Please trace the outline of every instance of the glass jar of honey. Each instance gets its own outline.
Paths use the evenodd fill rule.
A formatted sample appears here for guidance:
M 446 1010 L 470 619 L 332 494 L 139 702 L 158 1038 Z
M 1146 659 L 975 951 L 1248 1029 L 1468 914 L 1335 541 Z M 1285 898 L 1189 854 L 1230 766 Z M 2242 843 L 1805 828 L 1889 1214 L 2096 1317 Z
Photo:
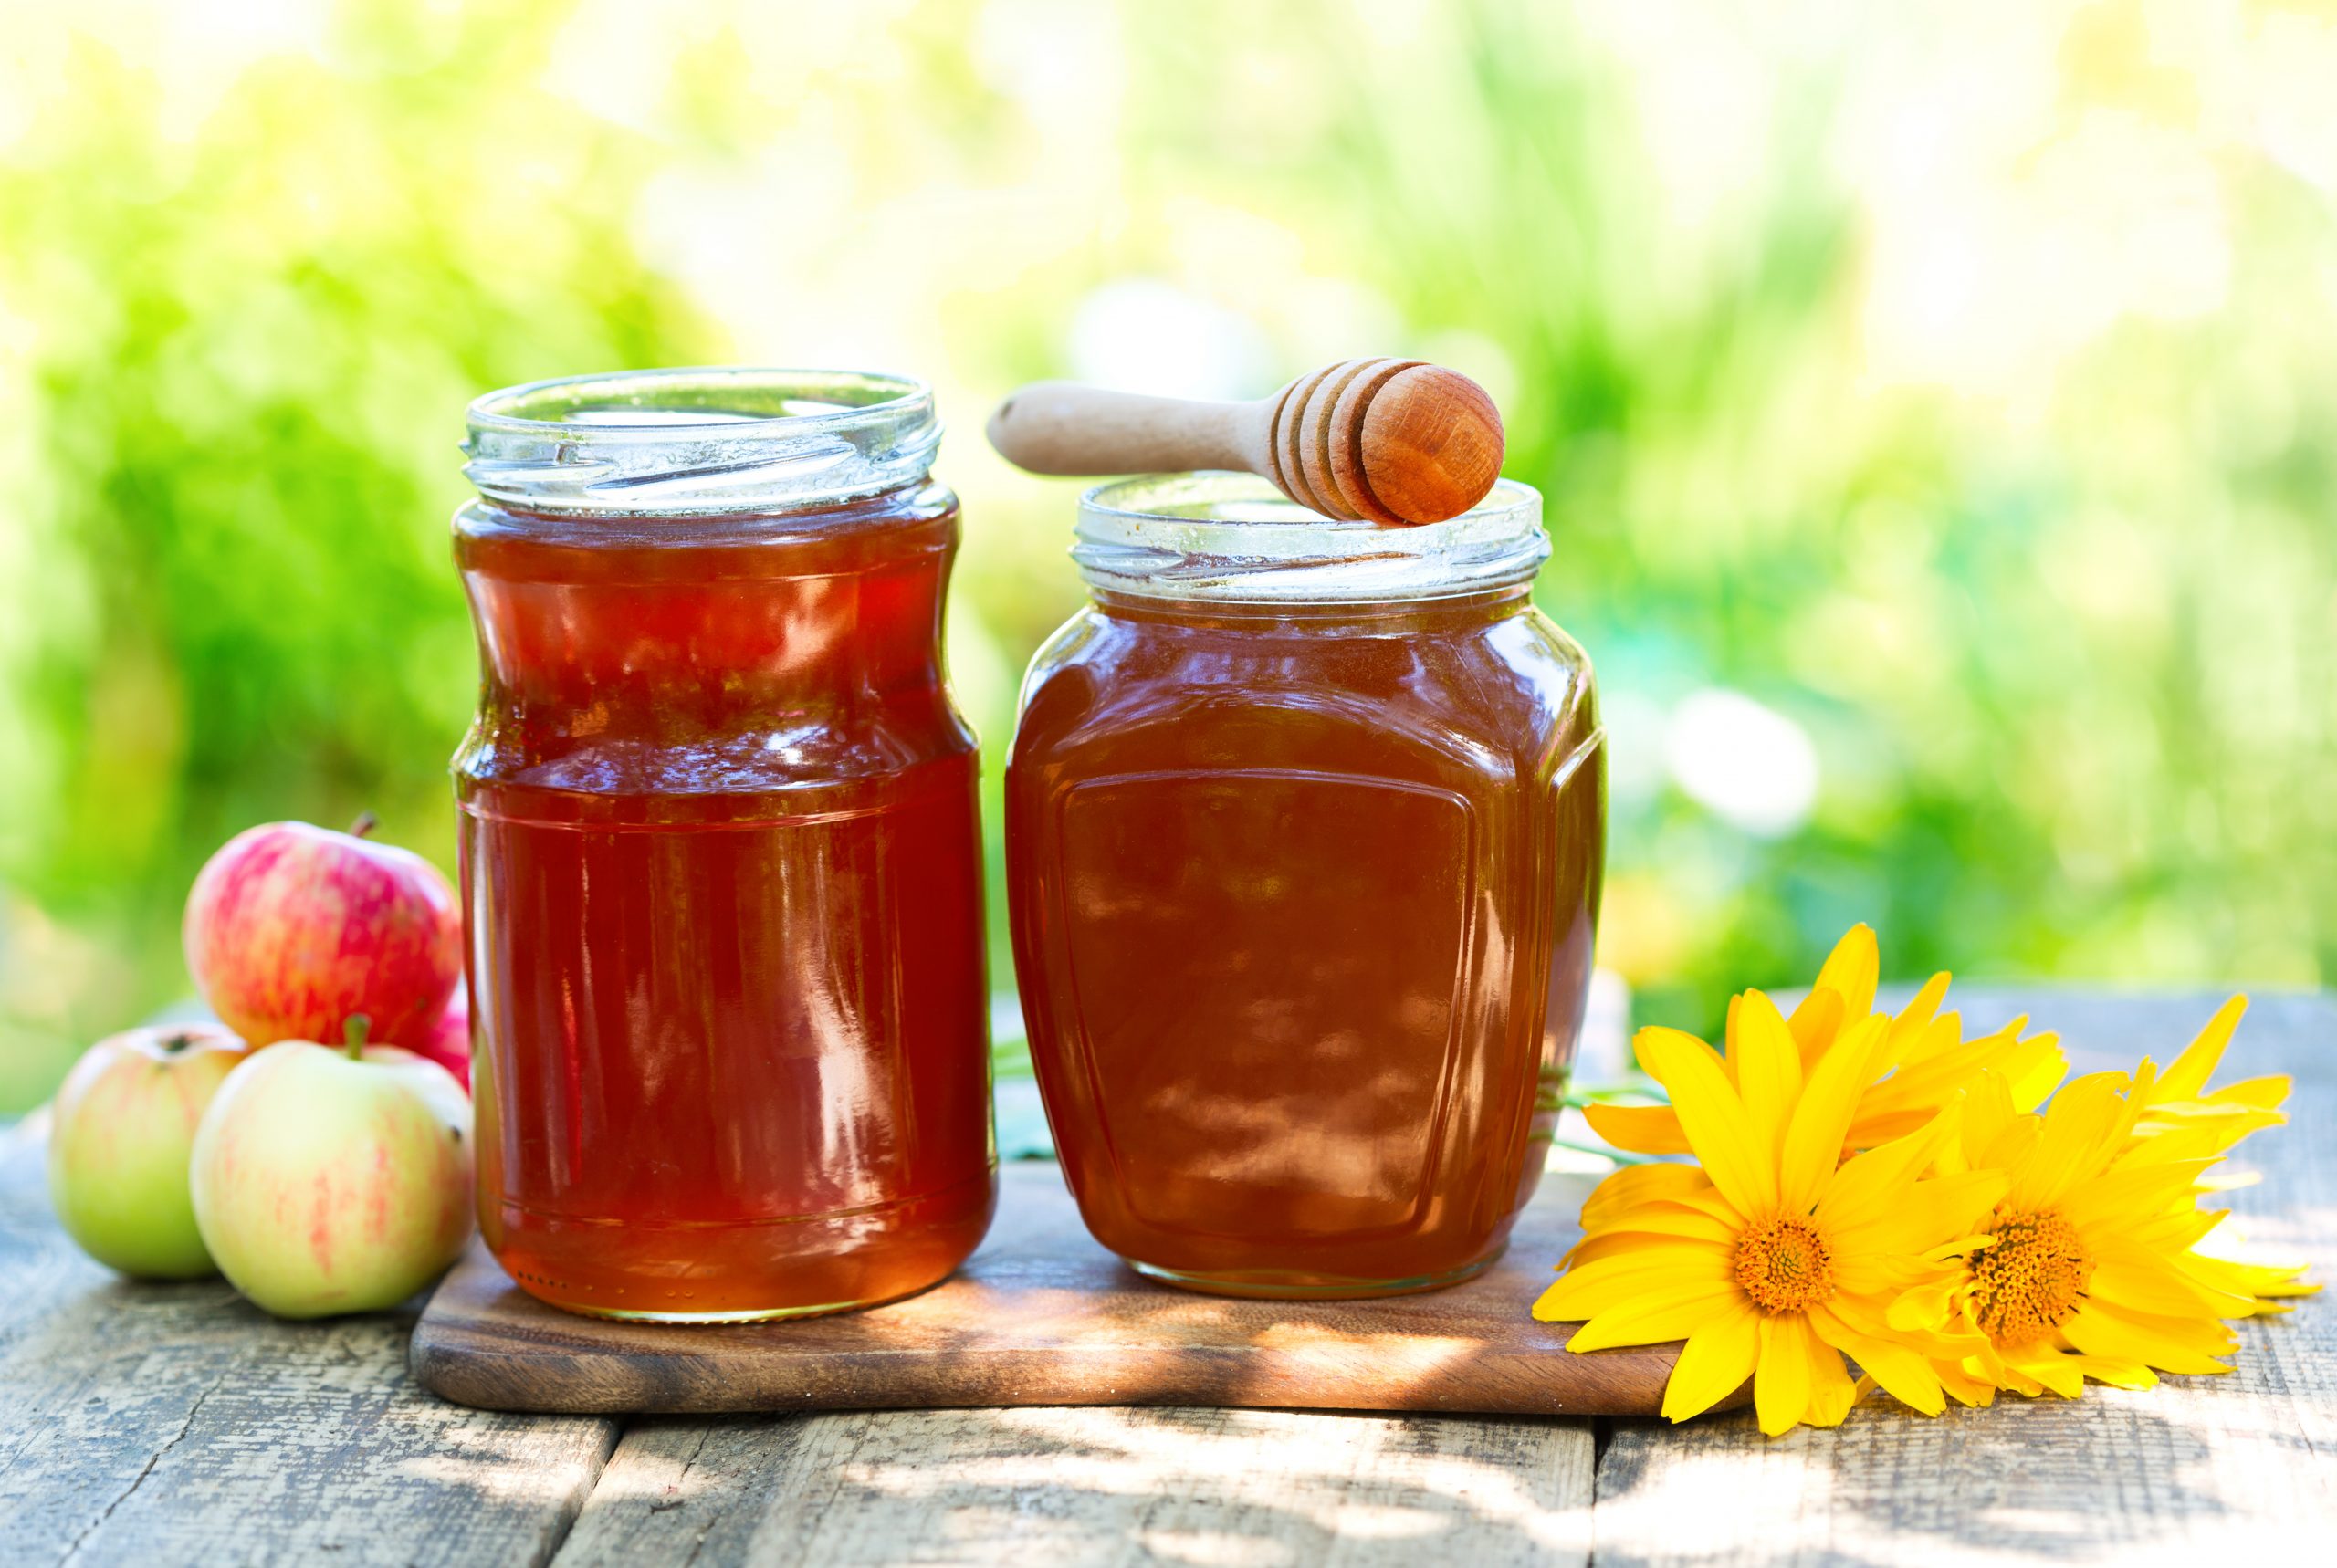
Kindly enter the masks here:
M 1273 1297 L 1372 1296 L 1436 1289 L 1492 1263 L 1538 1178 L 1587 999 L 1603 856 L 1604 746 L 1587 656 L 1532 605 L 1529 586 L 1549 549 L 1535 492 L 1504 481 L 1464 517 L 1414 529 L 1327 522 L 1250 476 L 1198 473 L 1107 484 L 1083 498 L 1074 554 L 1093 598 L 1039 653 L 1026 680 L 1006 792 L 1011 930 L 1032 1051 L 1065 1175 L 1094 1236 L 1148 1276 L 1209 1292 Z
M 945 690 L 940 641 L 943 593 L 959 538 L 957 500 L 927 473 L 940 430 L 926 387 L 893 377 L 820 372 L 677 370 L 538 383 L 482 397 L 470 410 L 467 473 L 480 495 L 454 517 L 455 551 L 475 619 L 483 675 L 477 719 L 455 760 L 474 1028 L 479 1214 L 484 1239 L 519 1286 L 559 1307 L 595 1315 L 684 1322 L 788 1317 L 868 1305 L 934 1284 L 973 1250 L 995 1206 L 975 741 Z

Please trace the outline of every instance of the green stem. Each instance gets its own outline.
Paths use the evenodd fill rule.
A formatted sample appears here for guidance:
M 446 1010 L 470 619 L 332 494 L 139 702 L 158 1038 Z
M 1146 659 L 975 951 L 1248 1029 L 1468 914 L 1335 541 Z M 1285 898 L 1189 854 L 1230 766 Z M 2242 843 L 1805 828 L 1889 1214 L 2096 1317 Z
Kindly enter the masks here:
M 350 1016 L 345 1024 L 345 1051 L 350 1061 L 362 1061 L 367 1034 L 370 1028 L 370 1018 L 363 1014 Z
M 1661 1085 L 1651 1083 L 1624 1083 L 1577 1088 L 1567 1094 L 1566 1103 L 1578 1108 L 1594 1103 L 1636 1103 L 1648 1105 L 1659 1105 L 1670 1103 Z
M 1600 1156 L 1623 1165 L 1643 1165 L 1660 1163 L 1659 1157 L 1618 1149 L 1603 1145 L 1595 1145 L 1561 1138 L 1553 1138 L 1553 1145 L 1578 1153 Z

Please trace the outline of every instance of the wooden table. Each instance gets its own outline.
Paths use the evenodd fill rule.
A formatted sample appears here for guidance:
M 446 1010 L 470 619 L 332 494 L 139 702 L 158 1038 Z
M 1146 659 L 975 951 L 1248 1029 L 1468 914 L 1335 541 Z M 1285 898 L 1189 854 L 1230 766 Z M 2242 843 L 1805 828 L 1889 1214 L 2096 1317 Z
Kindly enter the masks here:
M 271 1322 L 219 1283 L 162 1287 L 124 1284 L 79 1256 L 53 1225 L 41 1183 L 36 1123 L 0 1137 L 0 1562 L 10 1563 L 892 1563 L 1463 1564 L 1695 1563 L 2270 1563 L 2337 1561 L 2337 1301 L 2309 1301 L 2290 1318 L 2242 1324 L 2238 1370 L 2229 1377 L 2175 1379 L 2151 1395 L 2091 1388 L 2081 1403 L 2017 1400 L 1928 1421 L 1872 1398 L 1839 1429 L 1764 1441 L 1746 1413 L 1683 1427 L 1626 1421 L 1423 1418 L 1193 1409 L 1018 1409 L 633 1421 L 494 1416 L 436 1403 L 405 1375 L 406 1315 L 295 1326 Z M 2337 1275 L 2337 997 L 2261 998 L 2243 1028 L 2227 1073 L 2294 1072 L 2293 1124 L 2249 1145 L 2267 1180 L 2234 1196 L 2254 1238 L 2310 1256 L 2322 1280 Z M 2060 1027 L 2085 1068 L 2177 1050 L 2216 998 L 1972 993 L 1966 1019 L 1988 1025 L 2017 1005 Z

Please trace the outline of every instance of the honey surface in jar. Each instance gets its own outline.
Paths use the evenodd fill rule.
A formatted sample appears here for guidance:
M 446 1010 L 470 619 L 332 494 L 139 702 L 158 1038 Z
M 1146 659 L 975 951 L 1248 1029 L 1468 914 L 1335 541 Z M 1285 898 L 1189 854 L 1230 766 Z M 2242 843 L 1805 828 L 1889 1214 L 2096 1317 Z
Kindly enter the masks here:
M 942 595 L 957 538 L 956 501 L 940 486 L 913 486 L 872 497 L 770 515 L 561 517 L 476 502 L 456 517 L 456 554 L 475 613 L 484 668 L 480 714 L 456 763 L 473 993 L 481 1227 L 487 1244 L 522 1288 L 585 1313 L 686 1321 L 797 1315 L 887 1300 L 934 1283 L 973 1250 L 995 1204 L 974 744 L 943 689 L 938 641 Z
M 1604 772 L 1588 661 L 1514 586 L 1433 601 L 1342 606 L 1191 601 L 1099 591 L 1034 663 L 1009 774 L 1008 829 L 1015 951 L 1035 1061 L 1064 1169 L 1094 1235 L 1145 1272 L 1198 1289 L 1263 1295 L 1378 1295 L 1451 1283 L 1489 1264 L 1537 1178 L 1586 999 L 1602 858 Z

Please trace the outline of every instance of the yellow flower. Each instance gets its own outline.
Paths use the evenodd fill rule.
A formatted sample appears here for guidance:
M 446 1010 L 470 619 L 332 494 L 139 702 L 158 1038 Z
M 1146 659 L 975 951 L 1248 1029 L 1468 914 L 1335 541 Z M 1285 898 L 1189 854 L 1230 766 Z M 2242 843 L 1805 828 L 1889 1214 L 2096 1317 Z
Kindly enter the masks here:
M 1934 1361 L 1954 1362 L 1978 1348 L 1971 1339 L 1940 1331 L 1964 1269 L 1955 1256 L 2003 1189 L 2002 1175 L 1981 1170 L 1923 1177 L 1956 1128 L 1954 1113 L 1845 1163 L 1839 1156 L 1862 1095 L 1887 1060 L 1891 1022 L 1874 1016 L 1852 1023 L 1806 1065 L 1800 1043 L 1769 998 L 1755 990 L 1731 1009 L 1727 1059 L 1678 1030 L 1643 1030 L 1634 1044 L 1642 1066 L 1669 1091 L 1685 1145 L 1702 1165 L 1638 1166 L 1603 1186 L 1585 1212 L 1586 1239 L 1534 1310 L 1539 1320 L 1584 1322 L 1567 1344 L 1575 1352 L 1686 1339 L 1664 1396 L 1663 1414 L 1676 1422 L 1704 1411 L 1752 1376 L 1761 1430 L 1775 1436 L 1799 1423 L 1838 1425 L 1858 1396 L 1844 1354 L 1904 1403 L 1935 1415 L 1945 1404 Z
M 1989 1035 L 1965 1041 L 1959 1014 L 1938 1015 L 1950 977 L 1936 974 L 1905 1009 L 1887 1021 L 1881 1065 L 1861 1095 L 1845 1139 L 1845 1152 L 1875 1147 L 1928 1124 L 1985 1071 L 1994 1071 L 2013 1086 L 2021 1110 L 2032 1110 L 2050 1093 L 2067 1070 L 2055 1036 L 2046 1033 L 2022 1038 L 2025 1017 Z M 1787 1024 L 1805 1069 L 1812 1066 L 1874 1015 L 1879 958 L 1875 935 L 1869 926 L 1854 925 L 1837 946 Z M 1594 1104 L 1585 1110 L 1592 1128 L 1616 1148 L 1654 1155 L 1689 1152 L 1679 1117 L 1671 1106 L 1632 1107 Z M 1723 1069 L 1734 1084 L 1738 1065 L 1732 1049 Z M 1730 1004 L 1729 1036 L 1734 1039 L 1741 998 Z M 1684 1041 L 1695 1039 L 1677 1031 L 1657 1030 Z
M 2258 1296 L 2293 1287 L 2297 1270 L 2237 1264 L 2194 1249 L 2225 1216 L 2198 1207 L 2199 1179 L 2219 1155 L 2196 1153 L 2182 1138 L 2137 1131 L 2148 1114 L 2170 1102 L 2150 1062 L 2143 1062 L 2132 1079 L 2122 1073 L 2091 1074 L 2065 1086 L 2042 1115 L 2020 1113 L 2002 1078 L 1986 1075 L 1966 1103 L 1959 1145 L 1943 1152 L 1942 1169 L 2000 1170 L 2007 1179 L 2004 1196 L 1982 1227 L 1989 1237 L 1965 1260 L 1965 1278 L 1954 1292 L 1954 1324 L 1984 1341 L 1975 1353 L 1939 1368 L 1949 1391 L 1966 1403 L 1987 1403 L 1996 1387 L 2077 1397 L 2086 1377 L 2126 1387 L 2150 1387 L 2159 1373 L 2220 1374 L 2237 1340 L 2218 1320 L 2255 1313 Z
M 2288 1121 L 2280 1109 L 2291 1087 L 2288 1075 L 2267 1075 L 2209 1090 L 2207 1084 L 2248 1004 L 2245 994 L 2229 998 L 2164 1072 L 2136 1090 L 2143 1103 L 2134 1144 L 2121 1161 L 2194 1159 L 2225 1154 L 2247 1135 Z M 2223 1255 L 2222 1247 L 2244 1240 L 2234 1227 L 2225 1222 L 2192 1249 L 2192 1266 L 2209 1271 L 2223 1289 L 2251 1298 L 2255 1314 L 2287 1312 L 2285 1299 L 2317 1293 L 2321 1286 L 2299 1280 L 2304 1265 L 2251 1262 Z M 2218 1166 L 2205 1170 L 2195 1186 L 2204 1194 L 2251 1186 L 2261 1179 L 2259 1171 L 2228 1169 Z
M 2197 1154 L 2222 1154 L 2252 1132 L 2284 1124 L 2288 1118 L 2279 1109 L 2289 1094 L 2291 1081 L 2284 1074 L 2247 1080 L 2210 1092 L 2206 1088 L 2248 1004 L 2245 994 L 2230 998 L 2148 1091 L 2139 1125 L 2142 1134 L 2167 1138 L 2169 1146 Z
M 2248 1005 L 2246 995 L 2235 995 L 2223 1005 L 2164 1072 L 2140 1092 L 2144 1102 L 2135 1145 L 2122 1158 L 2126 1162 L 2193 1158 L 2223 1154 L 2255 1131 L 2286 1123 L 2280 1109 L 2291 1086 L 2288 1075 L 2267 1075 L 2211 1091 L 2206 1086 Z M 2250 1298 L 2254 1315 L 2289 1312 L 2286 1299 L 2317 1293 L 2321 1286 L 2300 1280 L 2304 1265 L 2246 1261 L 2221 1254 L 2220 1245 L 2244 1239 L 2226 1223 L 2192 1249 L 2192 1265 L 2207 1272 L 2223 1290 Z M 2195 1184 L 2201 1192 L 2227 1191 L 2260 1181 L 2260 1172 L 2209 1169 Z

